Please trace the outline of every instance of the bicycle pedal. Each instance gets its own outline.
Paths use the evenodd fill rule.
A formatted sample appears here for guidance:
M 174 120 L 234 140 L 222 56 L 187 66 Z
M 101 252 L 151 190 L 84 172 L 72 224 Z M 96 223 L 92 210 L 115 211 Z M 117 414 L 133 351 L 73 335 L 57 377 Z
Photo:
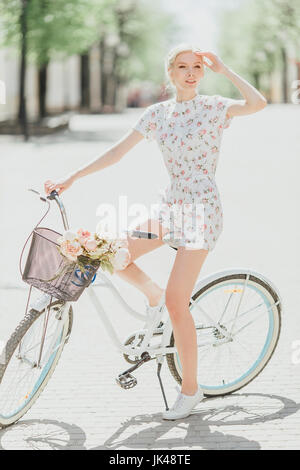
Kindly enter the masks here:
M 119 385 L 124 389 L 128 389 L 132 388 L 137 385 L 137 380 L 134 376 L 129 373 L 125 373 L 127 374 L 120 374 L 116 379 L 117 384 Z

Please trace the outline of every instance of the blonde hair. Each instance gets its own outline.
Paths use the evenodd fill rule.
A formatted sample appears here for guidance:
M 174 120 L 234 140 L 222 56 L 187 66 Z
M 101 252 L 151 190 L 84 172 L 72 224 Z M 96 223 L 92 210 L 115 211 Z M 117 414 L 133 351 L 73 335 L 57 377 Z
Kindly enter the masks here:
M 168 70 L 173 64 L 178 54 L 182 52 L 192 51 L 193 52 L 197 50 L 197 51 L 201 51 L 200 47 L 197 44 L 193 43 L 181 43 L 170 49 L 165 59 L 165 73 L 166 81 L 167 85 L 165 86 L 166 90 L 170 87 L 174 91 L 176 88 L 170 77 Z

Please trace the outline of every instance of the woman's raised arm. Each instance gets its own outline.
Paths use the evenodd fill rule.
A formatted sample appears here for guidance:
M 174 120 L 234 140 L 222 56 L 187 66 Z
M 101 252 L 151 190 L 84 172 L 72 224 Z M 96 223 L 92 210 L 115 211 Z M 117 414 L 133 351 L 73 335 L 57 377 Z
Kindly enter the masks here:
M 229 117 L 251 114 L 263 109 L 267 104 L 266 98 L 253 86 L 246 80 L 240 76 L 223 63 L 223 62 L 215 53 L 208 51 L 206 52 L 202 51 L 198 51 L 194 54 L 207 58 L 211 61 L 211 65 L 205 60 L 202 62 L 213 71 L 217 73 L 221 73 L 227 77 L 236 87 L 240 92 L 244 98 L 244 100 L 232 100 L 233 104 L 228 107 L 227 112 Z

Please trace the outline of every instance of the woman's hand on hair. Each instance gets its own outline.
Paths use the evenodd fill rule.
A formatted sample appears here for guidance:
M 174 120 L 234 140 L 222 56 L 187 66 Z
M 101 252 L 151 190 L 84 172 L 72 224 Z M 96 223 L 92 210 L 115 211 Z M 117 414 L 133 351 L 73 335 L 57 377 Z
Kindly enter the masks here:
M 225 71 L 226 67 L 226 66 L 223 62 L 215 53 L 208 51 L 195 51 L 194 53 L 197 55 L 201 56 L 203 59 L 203 64 L 210 68 L 213 72 L 219 73 L 223 73 Z M 208 58 L 211 63 L 210 65 L 204 58 Z

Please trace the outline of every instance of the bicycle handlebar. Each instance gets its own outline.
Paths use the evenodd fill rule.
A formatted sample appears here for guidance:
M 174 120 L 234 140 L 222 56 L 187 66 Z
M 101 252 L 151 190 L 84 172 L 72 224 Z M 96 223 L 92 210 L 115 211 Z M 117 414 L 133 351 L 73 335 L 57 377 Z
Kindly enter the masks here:
M 30 188 L 28 190 L 33 192 L 39 195 L 41 201 L 49 203 L 48 204 L 48 211 L 50 206 L 49 200 L 55 200 L 59 208 L 65 230 L 69 230 L 69 225 L 66 213 L 66 211 L 58 192 L 55 190 L 51 191 L 51 192 L 46 198 L 42 196 L 39 192 L 35 190 Z M 139 231 L 133 230 L 129 230 L 126 232 L 130 232 L 132 236 L 137 236 L 137 238 L 143 238 L 154 239 L 159 237 L 155 234 L 148 232 Z M 177 247 L 170 245 L 169 246 L 177 251 Z M 46 213 L 43 218 L 44 218 L 47 213 Z
M 46 202 L 50 205 L 49 200 L 55 200 L 59 208 L 65 230 L 69 230 L 69 225 L 66 213 L 66 211 L 58 192 L 55 190 L 51 191 L 49 195 L 45 197 L 41 195 L 39 191 L 29 188 L 28 190 L 33 192 L 38 195 L 41 201 Z

